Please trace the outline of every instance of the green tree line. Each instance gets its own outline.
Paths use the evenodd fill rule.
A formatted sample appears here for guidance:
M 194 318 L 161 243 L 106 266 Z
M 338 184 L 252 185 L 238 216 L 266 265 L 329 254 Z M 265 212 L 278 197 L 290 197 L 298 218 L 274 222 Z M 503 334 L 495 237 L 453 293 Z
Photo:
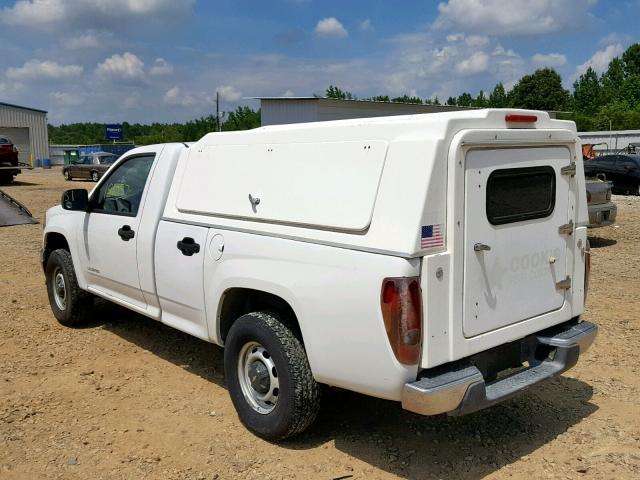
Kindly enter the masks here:
M 162 123 L 144 124 L 123 122 L 124 141 L 130 141 L 138 145 L 146 145 L 155 143 L 196 141 L 209 132 L 217 131 L 217 123 L 214 114 L 184 123 Z M 105 143 L 104 124 L 100 123 L 75 123 L 57 126 L 49 125 L 48 129 L 50 144 L 84 144 Z M 259 127 L 261 123 L 260 116 L 260 110 L 255 111 L 248 107 L 242 106 L 231 112 L 221 126 L 222 131 L 244 130 Z

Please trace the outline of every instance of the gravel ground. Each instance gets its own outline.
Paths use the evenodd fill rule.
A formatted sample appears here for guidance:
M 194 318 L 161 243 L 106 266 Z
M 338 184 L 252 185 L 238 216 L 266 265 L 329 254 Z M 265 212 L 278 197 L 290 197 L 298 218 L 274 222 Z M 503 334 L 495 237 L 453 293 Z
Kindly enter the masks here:
M 140 479 L 313 478 L 323 479 L 452 478 L 640 478 L 640 197 L 613 197 L 619 206 L 618 225 L 592 231 L 593 271 L 586 318 L 600 325 L 599 339 L 573 370 L 508 402 L 485 411 L 459 418 L 421 417 L 402 411 L 399 405 L 346 392 L 328 392 L 321 415 L 311 432 L 279 445 L 260 440 L 244 429 L 238 420 L 224 386 L 221 349 L 108 304 L 100 302 L 88 327 L 72 329 L 59 326 L 50 312 L 38 259 L 42 224 L 0 228 L 0 293 L 0 478 Z M 28 206 L 41 222 L 46 208 L 58 203 L 62 189 L 94 186 L 90 183 L 64 183 L 59 170 L 25 172 L 15 185 L 2 188 Z

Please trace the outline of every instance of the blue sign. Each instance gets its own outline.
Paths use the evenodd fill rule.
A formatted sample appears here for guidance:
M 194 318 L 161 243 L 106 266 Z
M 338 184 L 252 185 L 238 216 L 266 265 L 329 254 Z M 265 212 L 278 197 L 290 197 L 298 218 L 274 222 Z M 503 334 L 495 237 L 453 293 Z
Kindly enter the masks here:
M 124 137 L 123 130 L 123 126 L 120 124 L 105 124 L 104 128 L 105 130 L 105 138 L 108 140 L 122 140 Z

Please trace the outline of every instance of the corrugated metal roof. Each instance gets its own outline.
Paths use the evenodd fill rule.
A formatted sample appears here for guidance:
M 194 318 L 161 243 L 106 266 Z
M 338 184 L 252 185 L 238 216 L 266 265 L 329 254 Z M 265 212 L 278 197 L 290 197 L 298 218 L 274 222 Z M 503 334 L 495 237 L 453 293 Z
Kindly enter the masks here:
M 15 108 L 32 111 L 40 113 L 48 113 L 47 111 L 18 105 L 2 102 L 0 102 L 0 106 Z

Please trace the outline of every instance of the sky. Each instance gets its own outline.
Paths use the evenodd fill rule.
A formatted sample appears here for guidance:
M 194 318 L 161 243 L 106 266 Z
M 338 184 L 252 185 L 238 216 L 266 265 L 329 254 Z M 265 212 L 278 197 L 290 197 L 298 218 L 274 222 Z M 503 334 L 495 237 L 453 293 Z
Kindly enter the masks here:
M 47 110 L 52 124 L 88 121 L 103 122 L 182 122 L 215 112 L 215 95 L 219 92 L 223 112 L 242 104 L 257 108 L 256 96 L 307 96 L 324 93 L 328 85 L 335 84 L 361 98 L 374 95 L 436 97 L 444 101 L 448 96 L 492 90 L 498 81 L 510 89 L 521 76 L 546 65 L 559 71 L 567 88 L 589 66 L 602 73 L 610 61 L 637 40 L 640 0 L 405 0 L 401 1 L 341 0 L 0 0 L 0 101 Z

